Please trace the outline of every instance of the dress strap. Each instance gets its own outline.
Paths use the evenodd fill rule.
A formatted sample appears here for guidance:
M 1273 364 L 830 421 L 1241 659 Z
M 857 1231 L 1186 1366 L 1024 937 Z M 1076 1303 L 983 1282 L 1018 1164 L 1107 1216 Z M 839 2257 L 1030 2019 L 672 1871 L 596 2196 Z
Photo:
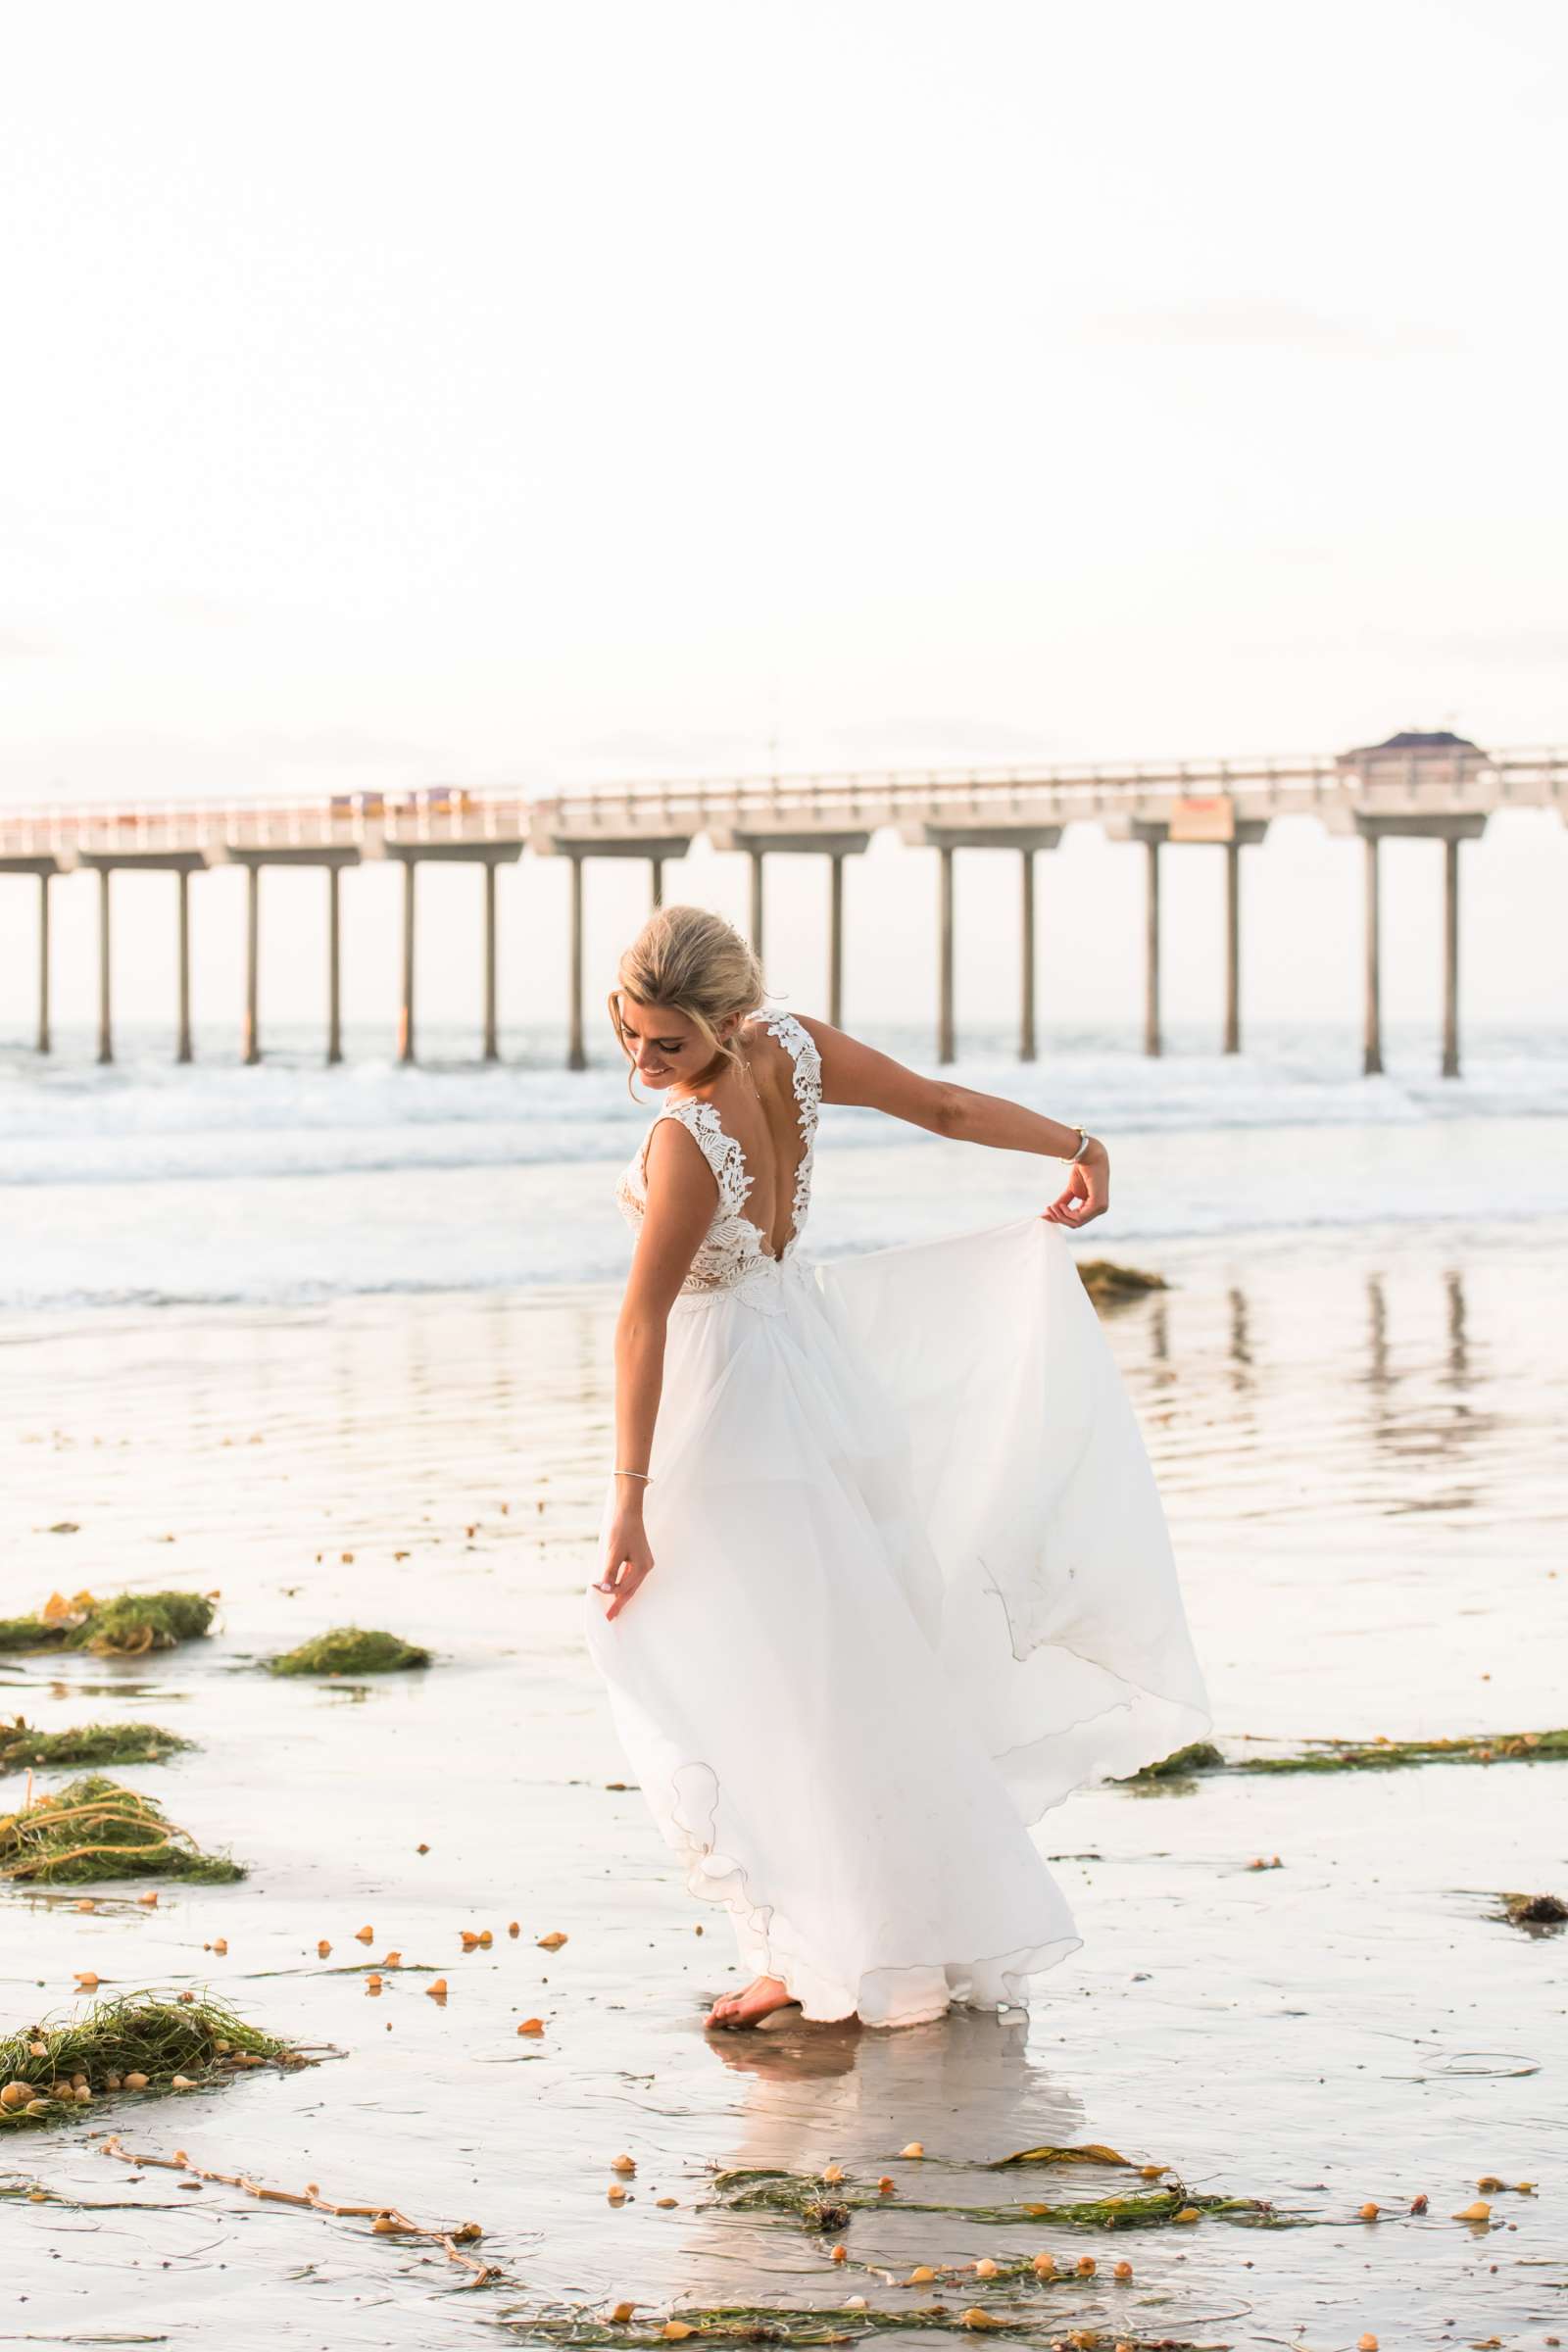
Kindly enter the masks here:
M 774 1014 L 762 1013 L 753 1016 L 766 1032 L 784 1046 L 793 1062 L 793 1085 L 802 1132 L 808 1148 L 815 1131 L 821 1097 L 821 1061 L 815 1042 L 798 1017 L 789 1011 Z
M 814 1145 L 821 1100 L 821 1061 L 816 1044 L 798 1016 L 788 1012 L 762 1013 L 752 1016 L 790 1053 L 793 1068 L 793 1086 L 803 1152 L 796 1173 L 792 1204 L 792 1242 L 799 1237 L 808 1209 L 813 1169 Z

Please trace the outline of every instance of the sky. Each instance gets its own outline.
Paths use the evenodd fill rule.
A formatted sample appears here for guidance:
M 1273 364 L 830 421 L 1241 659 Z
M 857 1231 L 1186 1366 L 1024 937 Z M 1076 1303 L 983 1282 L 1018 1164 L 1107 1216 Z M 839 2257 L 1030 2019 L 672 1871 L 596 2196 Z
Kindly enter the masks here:
M 1568 20 L 1552 0 L 1322 0 L 1311 12 L 1209 0 L 1088 10 L 1048 1 L 450 0 L 61 3 L 11 16 L 0 130 L 0 804 L 322 792 L 455 780 L 541 791 L 627 774 L 1331 751 L 1404 727 L 1452 725 L 1490 747 L 1568 741 L 1568 480 L 1560 423 L 1568 320 L 1560 293 Z M 1559 1020 L 1568 987 L 1568 826 L 1546 814 L 1499 820 L 1466 858 L 1465 1004 L 1476 1017 Z M 1359 984 L 1359 865 L 1352 848 L 1293 824 L 1250 857 L 1249 998 L 1259 1014 L 1353 1015 Z M 1050 1006 L 1136 1013 L 1138 859 L 1082 827 L 1042 870 L 1043 984 Z M 851 951 L 851 998 L 881 1018 L 930 1002 L 933 862 L 881 842 L 850 886 L 874 953 Z M 508 878 L 508 1017 L 560 1014 L 564 877 L 540 865 Z M 1436 1013 L 1437 854 L 1417 843 L 1389 858 L 1390 1014 Z M 1014 864 L 977 856 L 960 866 L 960 988 L 978 1015 L 1012 1003 Z M 1217 856 L 1173 856 L 1167 972 L 1173 1014 L 1218 1012 Z M 318 878 L 285 877 L 270 897 L 269 1003 L 280 1019 L 318 1008 Z M 170 999 L 169 891 L 138 877 L 121 892 L 116 981 L 128 1015 L 159 1017 Z M 430 1013 L 465 1015 L 473 999 L 473 875 L 432 879 L 420 975 Z M 350 1004 L 391 1013 L 394 878 L 366 872 L 349 884 Z M 820 869 L 780 862 L 770 912 L 782 982 L 801 1004 L 820 994 Z M 197 884 L 198 1004 L 238 1004 L 234 875 Z M 24 1027 L 33 953 L 30 899 L 0 876 L 0 1031 Z M 595 986 L 641 904 L 642 876 L 594 871 L 588 953 Z M 60 888 L 60 1016 L 87 1016 L 89 886 Z M 744 874 L 703 854 L 668 887 L 741 912 Z

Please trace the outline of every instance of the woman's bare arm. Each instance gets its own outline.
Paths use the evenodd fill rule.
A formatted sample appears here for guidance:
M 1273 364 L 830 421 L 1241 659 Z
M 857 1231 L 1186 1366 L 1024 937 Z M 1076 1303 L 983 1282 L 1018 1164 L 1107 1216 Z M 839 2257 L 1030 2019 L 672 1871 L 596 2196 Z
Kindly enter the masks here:
M 615 1472 L 647 1471 L 660 1400 L 668 1312 L 710 1222 L 716 1198 L 715 1180 L 695 1142 L 676 1119 L 662 1119 L 652 1131 L 646 1160 L 646 1202 L 615 1333 Z M 654 1565 L 643 1523 L 643 1481 L 617 1474 L 615 1509 L 596 1589 L 609 1595 L 606 1618 L 614 1619 Z
M 949 1080 L 926 1077 L 819 1019 L 802 1021 L 815 1042 L 821 1058 L 823 1099 L 828 1102 L 867 1106 L 939 1136 L 994 1148 L 1067 1159 L 1079 1150 L 1080 1130 L 1036 1112 L 1006 1099 L 966 1088 Z M 1070 1172 L 1066 1188 L 1044 1213 L 1052 1221 L 1079 1226 L 1108 1207 L 1109 1157 L 1102 1144 L 1093 1138 L 1084 1158 Z

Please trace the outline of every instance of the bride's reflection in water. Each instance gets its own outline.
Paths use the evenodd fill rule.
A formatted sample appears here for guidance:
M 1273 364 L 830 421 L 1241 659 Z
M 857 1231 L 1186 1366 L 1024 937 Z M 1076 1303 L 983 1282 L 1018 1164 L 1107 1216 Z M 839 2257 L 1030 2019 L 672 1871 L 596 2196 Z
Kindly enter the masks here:
M 1029 2054 L 1029 2018 L 1018 2009 L 997 2015 L 957 2010 L 930 2024 L 893 2030 L 799 2024 L 751 2032 L 710 2032 L 703 2038 L 735 2096 L 728 2129 L 714 2116 L 705 2151 L 716 2173 L 776 2172 L 818 2177 L 831 2162 L 846 2168 L 853 2206 L 831 2234 L 805 2228 L 796 2216 L 767 2209 L 737 2211 L 705 2187 L 679 2235 L 678 2287 L 683 2303 L 729 2305 L 786 2300 L 808 2306 L 833 2306 L 849 2292 L 875 2289 L 861 2263 L 906 2272 L 914 2262 L 957 2258 L 975 2233 L 961 2210 L 1009 2203 L 1027 2190 L 1016 2178 L 980 2169 L 1025 2147 L 1071 2140 L 1082 2131 L 1082 2105 Z M 857 2271 L 831 2269 L 826 2258 L 836 2236 L 848 2239 Z M 898 2180 L 898 2193 L 877 2199 L 875 2185 L 884 2175 Z M 926 2150 L 924 2164 L 899 2156 L 914 2140 Z M 920 2206 L 959 2208 L 952 2216 Z
M 889 2030 L 797 2024 L 757 2032 L 711 2032 L 704 2037 L 720 2066 L 749 2079 L 730 2146 L 714 2151 L 721 2168 L 817 2172 L 831 2158 L 877 2177 L 908 2142 L 919 2141 L 946 2166 L 983 2166 L 1026 2145 L 1068 2139 L 1083 2120 L 1080 2100 L 1051 2078 L 1029 2052 L 1029 2019 L 1021 2009 L 993 2014 L 956 2010 L 931 2024 Z M 942 2192 L 944 2200 L 998 2203 L 997 2182 L 954 2187 L 949 2174 Z

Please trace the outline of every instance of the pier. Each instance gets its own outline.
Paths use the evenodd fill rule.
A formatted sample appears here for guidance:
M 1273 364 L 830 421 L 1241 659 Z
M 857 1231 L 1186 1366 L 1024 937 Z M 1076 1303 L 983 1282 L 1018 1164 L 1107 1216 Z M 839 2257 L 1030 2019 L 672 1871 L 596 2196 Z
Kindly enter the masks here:
M 381 859 L 404 867 L 398 1058 L 416 1059 L 416 931 L 417 868 L 430 861 L 477 864 L 482 886 L 483 1058 L 498 1059 L 496 867 L 529 856 L 570 860 L 566 999 L 567 1066 L 585 1067 L 583 928 L 586 869 L 596 858 L 642 859 L 649 867 L 650 905 L 662 904 L 664 866 L 699 839 L 749 861 L 750 938 L 764 950 L 767 857 L 808 854 L 824 860 L 828 915 L 827 1012 L 836 1025 L 843 1017 L 845 866 L 884 828 L 939 858 L 936 1044 L 939 1062 L 956 1057 L 955 852 L 979 848 L 1017 858 L 1019 875 L 1018 1055 L 1036 1055 L 1036 864 L 1073 823 L 1091 822 L 1142 852 L 1144 871 L 1144 1051 L 1161 1053 L 1161 859 L 1184 847 L 1217 848 L 1225 860 L 1223 1051 L 1242 1052 L 1243 851 L 1261 843 L 1276 817 L 1304 814 L 1363 848 L 1365 909 L 1363 1069 L 1383 1070 L 1379 849 L 1385 839 L 1420 837 L 1443 843 L 1442 1074 L 1460 1073 L 1459 925 L 1462 843 L 1479 839 L 1498 808 L 1552 808 L 1568 820 L 1568 748 L 1490 752 L 1448 732 L 1396 734 L 1380 744 L 1318 758 L 879 772 L 630 783 L 546 798 L 440 787 L 401 796 L 356 795 L 298 805 L 202 802 L 0 810 L 0 874 L 37 885 L 36 1051 L 50 1053 L 50 889 L 82 871 L 98 875 L 99 1061 L 114 1059 L 110 891 L 119 872 L 170 873 L 177 947 L 176 1059 L 192 1058 L 189 908 L 190 877 L 224 863 L 246 868 L 244 1061 L 260 1060 L 260 892 L 268 866 L 312 865 L 323 870 L 328 907 L 324 1058 L 341 1061 L 340 892 L 343 869 Z

